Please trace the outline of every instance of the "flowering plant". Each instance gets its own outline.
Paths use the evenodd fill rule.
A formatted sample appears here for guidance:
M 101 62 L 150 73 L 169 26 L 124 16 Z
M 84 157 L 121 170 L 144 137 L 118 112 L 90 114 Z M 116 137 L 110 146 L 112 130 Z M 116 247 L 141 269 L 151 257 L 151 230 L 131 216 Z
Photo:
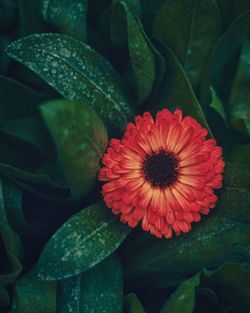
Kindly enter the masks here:
M 246 312 L 250 304 L 249 174 L 250 94 L 249 39 L 250 15 L 248 1 L 204 0 L 103 0 L 3 0 L 0 9 L 0 46 L 6 50 L 0 56 L 0 147 L 0 312 L 22 313 L 85 312 L 129 313 L 148 312 Z

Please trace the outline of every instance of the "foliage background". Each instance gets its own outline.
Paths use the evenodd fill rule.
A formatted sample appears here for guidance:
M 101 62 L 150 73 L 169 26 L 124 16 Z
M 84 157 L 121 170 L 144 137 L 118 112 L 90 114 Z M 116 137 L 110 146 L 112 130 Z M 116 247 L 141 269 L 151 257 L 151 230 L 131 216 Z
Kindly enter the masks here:
M 248 312 L 250 303 L 250 230 L 249 219 L 250 85 L 249 2 L 245 0 L 129 0 L 123 1 L 113 0 L 1 0 L 0 7 L 0 243 L 0 311 L 16 313 L 89 312 L 169 313 L 182 312 Z M 180 108 L 197 119 L 202 125 L 210 129 L 210 133 L 223 148 L 226 165 L 223 188 L 219 193 L 219 201 L 214 211 L 187 234 L 168 240 L 155 238 L 136 229 L 132 231 L 109 212 L 101 202 L 100 185 L 96 179 L 101 157 L 107 146 L 108 138 L 119 137 L 125 126 L 134 116 L 147 110 L 154 114 L 163 107 L 170 109 Z

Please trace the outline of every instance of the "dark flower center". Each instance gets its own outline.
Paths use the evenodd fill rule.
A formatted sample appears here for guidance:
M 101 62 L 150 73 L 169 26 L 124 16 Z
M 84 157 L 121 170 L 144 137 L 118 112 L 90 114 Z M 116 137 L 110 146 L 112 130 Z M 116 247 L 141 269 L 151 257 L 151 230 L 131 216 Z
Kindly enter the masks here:
M 154 187 L 164 188 L 169 186 L 175 182 L 177 178 L 178 174 L 177 168 L 178 162 L 174 155 L 163 150 L 158 153 L 152 153 L 151 155 L 147 155 L 143 165 L 143 169 L 146 179 L 151 182 Z

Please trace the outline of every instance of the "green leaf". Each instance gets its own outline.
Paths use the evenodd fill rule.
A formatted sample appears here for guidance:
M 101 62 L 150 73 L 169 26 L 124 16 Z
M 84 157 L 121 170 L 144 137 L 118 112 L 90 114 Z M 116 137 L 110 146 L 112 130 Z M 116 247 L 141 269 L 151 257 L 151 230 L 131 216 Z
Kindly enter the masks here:
M 35 266 L 31 271 L 22 276 L 15 284 L 14 299 L 13 308 L 12 308 L 14 312 L 29 313 L 55 313 L 56 309 L 56 290 L 57 284 L 54 282 L 45 282 L 37 280 L 37 270 Z
M 123 298 L 123 287 L 122 268 L 119 259 L 114 255 L 112 255 L 91 269 L 80 275 L 63 281 L 59 283 L 58 300 L 58 313 L 66 313 L 70 312 L 79 313 L 115 313 L 122 312 Z
M 165 2 L 155 20 L 153 30 L 153 36 L 160 41 L 174 52 L 183 67 L 193 86 L 197 87 L 202 74 L 203 68 L 208 56 L 220 33 L 220 26 L 221 22 L 219 9 L 215 0 L 211 1 L 212 0 L 171 0 Z
M 144 307 L 143 306 L 138 298 L 135 294 L 131 293 L 127 295 L 126 296 L 124 300 L 125 312 L 128 313 L 145 313 Z
M 210 107 L 214 109 L 220 116 L 223 120 L 228 127 L 228 125 L 227 120 L 225 112 L 223 105 L 221 101 L 217 95 L 213 87 L 210 87 L 211 95 L 211 100 Z
M 232 91 L 230 96 L 231 122 L 234 129 L 245 134 L 250 135 L 250 93 L 249 89 L 250 79 L 250 64 L 249 60 L 250 56 L 250 41 L 246 40 L 243 45 L 241 52 L 240 62 L 239 63 L 238 68 L 234 82 L 232 87 Z
M 120 85 L 118 75 L 107 60 L 98 53 L 85 44 L 70 37 L 64 35 L 54 34 L 43 34 L 39 35 L 32 35 L 16 41 L 7 47 L 6 52 L 16 60 L 25 65 L 36 73 L 59 92 L 64 98 L 75 100 L 82 100 L 93 107 L 98 113 L 105 123 L 109 130 L 114 129 L 123 130 L 128 121 L 131 112 Z
M 245 39 L 250 28 L 250 11 L 247 11 L 235 20 L 223 34 L 219 39 L 216 44 L 210 56 L 204 71 L 204 76 L 203 81 L 201 87 L 201 91 L 200 96 L 202 105 L 206 106 L 209 102 L 210 98 L 210 86 L 213 86 L 217 94 L 222 100 L 227 101 L 228 98 L 231 91 L 231 87 L 232 81 L 229 79 L 233 76 L 235 69 L 235 65 L 237 58 L 237 54 L 242 44 Z
M 111 26 L 111 35 L 114 45 L 119 48 L 128 48 L 129 52 L 131 65 L 137 82 L 137 102 L 140 104 L 145 101 L 152 91 L 156 77 L 156 72 L 155 57 L 152 45 L 149 41 L 149 39 L 143 30 L 142 26 L 139 21 L 133 15 L 126 3 L 117 1 L 112 9 Z
M 9 198 L 6 199 L 4 193 L 4 186 L 2 180 L 0 180 L 0 233 L 5 250 L 9 265 L 7 269 L 2 264 L 1 268 L 0 277 L 0 283 L 7 284 L 13 282 L 21 272 L 22 268 L 20 261 L 23 255 L 23 249 L 21 241 L 19 237 L 13 230 L 9 223 L 9 221 L 6 212 L 6 207 L 9 203 Z
M 241 165 L 227 163 L 225 168 L 224 179 L 224 187 L 220 195 L 219 200 L 213 212 L 196 225 L 194 225 L 190 233 L 173 238 L 170 240 L 158 240 L 154 238 L 143 236 L 127 246 L 126 257 L 124 261 L 126 273 L 129 280 L 133 279 L 138 284 L 150 284 L 151 286 L 164 287 L 178 284 L 204 267 L 212 268 L 216 267 L 225 262 L 243 262 L 250 265 L 249 250 L 250 246 L 249 231 L 250 224 L 249 213 L 250 198 L 249 187 L 249 167 Z
M 4 164 L 0 163 L 0 173 L 13 181 L 22 188 L 32 190 L 30 191 L 36 192 L 42 196 L 44 196 L 44 192 L 46 193 L 50 192 L 56 195 L 60 195 L 60 197 L 65 199 L 69 196 L 69 192 L 64 185 L 59 185 L 48 176 L 43 174 L 36 174 L 29 172 Z
M 86 42 L 87 36 L 87 18 L 88 0 L 42 0 L 42 14 L 44 18 L 47 22 L 55 27 L 58 31 L 67 35 L 70 35 L 75 38 Z
M 72 189 L 72 196 L 77 198 L 83 196 L 90 190 L 94 183 L 100 166 L 100 161 L 107 146 L 108 139 L 104 125 L 94 110 L 83 102 L 68 100 L 60 100 L 47 103 L 41 106 L 41 111 L 57 147 L 62 164 L 65 177 Z
M 200 105 L 194 93 L 191 85 L 184 71 L 173 52 L 167 48 L 162 46 L 161 52 L 165 58 L 166 62 L 166 66 L 165 75 L 162 82 L 157 103 L 152 103 L 148 108 L 151 113 L 156 114 L 160 109 L 167 108 L 173 110 L 177 108 L 182 109 L 185 115 L 190 115 L 200 122 L 202 126 L 209 130 L 209 127 L 207 123 L 204 115 Z M 211 136 L 211 130 L 210 133 Z
M 220 301 L 235 306 L 237 312 L 247 312 L 249 308 L 250 304 L 250 293 L 249 284 L 250 274 L 250 270 L 244 269 L 240 264 L 232 263 L 228 263 L 213 271 L 203 270 L 201 277 L 201 284 L 216 291 L 216 293 Z
M 41 279 L 52 280 L 59 280 L 71 277 L 83 272 L 92 267 L 100 262 L 116 250 L 121 243 L 130 232 L 130 228 L 119 221 L 117 216 L 115 216 L 101 203 L 97 203 L 86 208 L 72 217 L 56 232 L 45 247 L 41 255 L 39 262 L 39 275 Z
M 199 286 L 200 282 L 200 275 L 199 273 L 185 281 L 180 285 L 179 285 L 175 291 L 163 306 L 160 312 L 161 313 L 180 313 L 178 312 L 187 313 L 193 313 L 194 311 L 195 305 L 196 287 Z

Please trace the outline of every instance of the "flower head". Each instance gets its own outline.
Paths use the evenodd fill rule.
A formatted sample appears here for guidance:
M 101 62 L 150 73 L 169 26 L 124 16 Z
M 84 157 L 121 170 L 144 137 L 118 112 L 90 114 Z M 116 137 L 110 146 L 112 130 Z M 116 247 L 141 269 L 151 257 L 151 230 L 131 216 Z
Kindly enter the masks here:
M 114 214 L 121 214 L 121 222 L 128 223 L 129 227 L 134 227 L 140 222 L 143 230 L 148 231 L 158 237 L 164 236 L 169 239 L 174 231 L 178 236 L 181 232 L 190 232 L 192 222 L 198 222 L 201 218 L 200 214 L 207 214 L 214 207 L 218 197 L 214 194 L 214 190 L 222 187 L 222 174 L 224 167 L 221 147 L 216 146 L 216 142 L 213 138 L 206 140 L 207 132 L 196 120 L 189 116 L 183 118 L 181 109 L 172 113 L 165 109 L 157 113 L 155 122 L 149 112 L 135 118 L 135 123 L 128 123 L 124 136 L 121 140 L 112 139 L 108 148 L 102 160 L 104 166 L 100 169 L 99 180 L 107 182 L 102 186 L 102 192 L 106 205 L 111 208 Z

